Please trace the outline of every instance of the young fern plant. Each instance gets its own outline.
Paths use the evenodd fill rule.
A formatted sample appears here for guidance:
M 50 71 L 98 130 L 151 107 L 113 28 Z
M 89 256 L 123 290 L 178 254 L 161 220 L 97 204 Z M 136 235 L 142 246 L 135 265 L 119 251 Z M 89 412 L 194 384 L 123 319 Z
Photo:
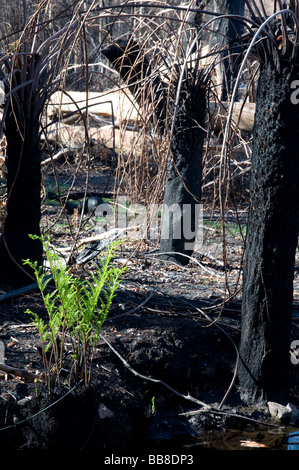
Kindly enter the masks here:
M 87 387 L 90 381 L 90 369 L 88 365 L 92 357 L 104 322 L 111 308 L 112 302 L 119 284 L 121 275 L 127 268 L 118 268 L 111 266 L 111 261 L 120 242 L 112 244 L 95 265 L 95 272 L 89 272 L 90 279 L 80 279 L 74 276 L 68 266 L 64 266 L 56 253 L 50 248 L 49 241 L 42 236 L 40 238 L 50 267 L 51 275 L 47 275 L 37 263 L 26 259 L 24 263 L 29 265 L 33 270 L 41 293 L 48 317 L 46 321 L 41 318 L 29 309 L 27 311 L 31 316 L 40 336 L 46 381 L 49 391 L 52 391 L 55 383 L 60 387 L 60 376 L 62 371 L 69 370 L 70 382 L 73 377 L 77 381 L 83 380 Z M 71 366 L 69 366 L 69 359 L 71 355 Z

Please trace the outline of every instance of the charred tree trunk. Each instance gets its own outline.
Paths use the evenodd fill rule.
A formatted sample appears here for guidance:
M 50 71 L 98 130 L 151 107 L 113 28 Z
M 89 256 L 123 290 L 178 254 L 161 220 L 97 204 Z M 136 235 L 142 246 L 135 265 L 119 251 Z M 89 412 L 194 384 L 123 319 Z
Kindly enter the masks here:
M 290 358 L 289 354 L 293 291 L 294 263 L 298 237 L 299 207 L 299 149 L 298 145 L 299 107 L 291 102 L 290 84 L 298 75 L 298 67 L 282 61 L 278 69 L 271 61 L 261 67 L 260 78 L 257 93 L 256 111 L 253 135 L 253 146 L 251 180 L 251 196 L 244 267 L 242 314 L 242 330 L 240 347 L 241 363 L 239 370 L 239 379 L 241 398 L 248 403 L 255 403 L 268 400 L 281 402 L 288 398 Z
M 237 75 L 241 57 L 241 53 L 243 48 L 239 39 L 243 31 L 243 25 L 241 21 L 225 18 L 214 22 L 212 27 L 214 32 L 211 41 L 211 47 L 218 45 L 218 50 L 220 50 L 222 68 L 221 72 L 222 78 L 222 88 L 219 96 L 222 101 L 227 101 L 233 89 L 234 83 Z M 244 16 L 245 4 L 244 0 L 218 0 L 218 12 L 224 14 Z
M 131 38 L 127 39 L 119 40 L 116 43 L 102 50 L 103 55 L 108 59 L 119 73 L 121 77 L 128 85 L 129 89 L 135 98 L 138 104 L 142 107 L 150 102 L 154 99 L 155 118 L 151 122 L 157 122 L 158 129 L 163 132 L 165 119 L 165 105 L 166 99 L 165 94 L 166 86 L 160 79 L 157 73 L 151 78 L 152 70 L 148 57 L 142 47 Z
M 30 129 L 30 136 L 26 135 L 23 140 L 12 112 L 6 122 L 7 154 L 7 190 L 8 194 L 7 207 L 7 214 L 4 225 L 3 233 L 0 242 L 0 282 L 15 285 L 23 285 L 33 282 L 31 269 L 23 265 L 23 260 L 28 259 L 42 265 L 43 260 L 42 255 L 43 251 L 40 241 L 29 238 L 29 234 L 40 235 L 41 199 L 41 186 L 40 153 L 39 146 L 36 140 L 39 130 L 36 126 Z
M 199 206 L 201 194 L 202 153 L 205 134 L 203 130 L 206 117 L 206 108 L 205 89 L 200 80 L 196 81 L 194 78 L 184 80 L 181 92 L 179 109 L 177 113 L 171 144 L 171 156 L 168 166 L 168 174 L 165 188 L 163 216 L 160 245 L 160 252 L 163 257 L 183 264 L 187 264 L 194 248 L 198 222 Z M 131 91 L 139 102 L 142 93 L 153 98 L 156 116 L 153 120 L 162 134 L 169 132 L 172 123 L 169 117 L 172 110 L 166 108 L 168 100 L 172 108 L 173 98 L 176 94 L 176 83 L 164 84 L 156 74 L 151 83 L 151 67 L 146 55 L 141 53 L 140 46 L 130 39 L 111 46 L 102 52 L 111 62 L 119 72 L 121 76 L 128 84 Z M 171 87 L 171 99 L 167 100 L 167 87 Z
M 162 258 L 174 261 L 184 265 L 188 264 L 189 258 L 193 253 L 198 226 L 199 210 L 201 198 L 202 164 L 203 147 L 205 134 L 203 130 L 206 113 L 206 94 L 204 86 L 191 86 L 186 82 L 181 92 L 180 99 L 180 106 L 176 118 L 173 136 L 171 143 L 171 153 L 165 189 L 160 246 L 160 253 Z
M 40 94 L 33 96 L 30 84 L 20 90 L 20 94 L 12 93 L 5 123 L 5 133 L 7 141 L 7 191 L 8 195 L 7 204 L 7 213 L 0 242 L 0 282 L 12 285 L 23 285 L 34 282 L 33 273 L 30 268 L 23 265 L 23 260 L 28 259 L 41 265 L 43 261 L 43 251 L 41 241 L 30 239 L 29 234 L 40 235 L 41 202 L 41 171 L 40 164 L 41 152 L 39 146 L 39 118 L 42 107 Z M 22 73 L 15 73 L 15 85 L 22 83 Z

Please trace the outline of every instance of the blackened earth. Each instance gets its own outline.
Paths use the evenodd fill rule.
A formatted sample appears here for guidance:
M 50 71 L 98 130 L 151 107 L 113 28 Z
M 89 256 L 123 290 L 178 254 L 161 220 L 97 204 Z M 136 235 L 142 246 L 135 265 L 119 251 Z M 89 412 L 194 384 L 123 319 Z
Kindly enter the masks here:
M 87 389 L 83 384 L 69 383 L 69 370 L 50 394 L 43 382 L 33 383 L 11 374 L 1 374 L 0 379 L 0 449 L 56 451 L 76 450 L 89 451 L 138 453 L 161 449 L 175 449 L 176 453 L 192 449 L 201 450 L 214 447 L 206 437 L 212 433 L 277 429 L 278 423 L 271 419 L 265 407 L 249 408 L 239 401 L 237 379 L 233 380 L 236 363 L 236 349 L 240 335 L 240 301 L 223 303 L 213 295 L 215 287 L 209 284 L 209 297 L 203 277 L 195 278 L 195 267 L 171 268 L 163 263 L 136 261 L 124 277 L 109 317 L 104 326 L 101 338 L 91 365 L 91 379 Z M 39 336 L 30 324 L 26 308 L 45 315 L 40 295 L 36 290 L 0 303 L 1 339 L 4 343 L 6 364 L 36 373 L 43 373 Z M 292 403 L 298 402 L 297 367 L 291 369 L 292 383 Z M 278 433 L 271 441 L 272 448 L 284 446 L 286 435 Z M 200 402 L 211 405 L 212 409 L 203 411 Z M 227 397 L 219 410 L 226 393 Z M 205 301 L 201 296 L 205 291 Z
M 122 245 L 115 262 L 118 266 L 129 259 L 128 270 L 124 276 L 91 364 L 91 379 L 88 387 L 70 380 L 70 370 L 66 367 L 65 375 L 61 374 L 60 386 L 56 383 L 50 394 L 44 382 L 29 382 L 13 374 L 0 373 L 0 450 L 8 454 L 12 451 L 99 451 L 108 455 L 124 453 L 134 455 L 150 452 L 193 453 L 208 449 L 244 449 L 240 443 L 243 437 L 266 443 L 269 449 L 286 448 L 289 423 L 278 423 L 270 417 L 266 407 L 249 407 L 240 401 L 235 370 L 237 357 L 236 352 L 240 337 L 242 239 L 235 231 L 228 235 L 226 277 L 222 262 L 222 234 L 212 222 L 205 233 L 208 237 L 201 251 L 193 255 L 197 260 L 184 267 L 154 258 L 156 246 L 139 247 Z M 28 308 L 42 316 L 46 314 L 39 291 L 31 291 L 0 302 L 0 339 L 4 344 L 6 365 L 43 375 L 43 361 L 40 353 L 41 341 L 26 312 Z M 296 407 L 299 400 L 298 367 L 290 362 L 291 383 L 290 400 Z M 56 225 L 58 208 L 46 200 L 43 207 L 43 219 L 46 228 Z M 292 338 L 298 340 L 298 273 L 296 272 L 294 287 L 294 312 Z M 62 248 L 69 243 L 66 234 L 56 226 L 51 233 L 51 243 Z M 97 177 L 92 183 L 91 190 L 105 189 L 107 178 L 102 182 Z M 12 286 L 0 286 L 1 294 L 12 290 Z M 65 186 L 69 185 L 69 172 L 65 171 L 61 177 L 65 176 Z M 83 191 L 85 183 L 84 179 L 74 189 Z M 229 294 L 225 289 L 226 280 L 232 290 Z M 46 187 L 52 190 L 52 183 L 46 180 Z M 202 404 L 210 405 L 212 409 L 206 409 Z M 91 268 L 87 264 L 84 274 Z M 96 174 L 102 177 L 102 170 Z

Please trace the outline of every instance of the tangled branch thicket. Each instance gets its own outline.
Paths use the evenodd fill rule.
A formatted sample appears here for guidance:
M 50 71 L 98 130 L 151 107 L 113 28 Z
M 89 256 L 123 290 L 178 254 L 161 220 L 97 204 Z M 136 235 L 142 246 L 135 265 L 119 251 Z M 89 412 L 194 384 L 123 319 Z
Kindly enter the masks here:
M 57 89 L 66 92 L 83 90 L 89 94 L 117 88 L 131 101 L 137 118 L 130 122 L 123 116 L 112 115 L 112 132 L 114 191 L 115 200 L 125 192 L 131 202 L 148 204 L 162 203 L 176 109 L 180 100 L 180 85 L 183 80 L 203 80 L 207 88 L 208 108 L 205 130 L 206 136 L 203 163 L 203 201 L 212 214 L 239 208 L 242 203 L 247 204 L 248 181 L 247 176 L 250 168 L 251 136 L 233 123 L 224 160 L 222 150 L 228 103 L 221 102 L 220 91 L 226 81 L 222 63 L 226 50 L 219 50 L 216 44 L 211 51 L 209 47 L 214 22 L 220 21 L 215 12 L 208 11 L 211 2 L 200 2 L 192 1 L 186 6 L 156 2 L 137 4 L 127 1 L 121 4 L 114 0 L 108 7 L 100 0 L 87 2 L 77 1 L 67 4 L 58 0 L 43 0 L 33 12 L 27 2 L 23 15 L 6 22 L 6 33 L 2 38 L 2 79 L 12 97 L 18 94 L 21 107 L 23 85 L 17 91 L 14 80 L 18 60 L 38 53 L 40 66 L 30 79 L 46 104 L 40 121 L 43 151 L 52 157 L 54 178 L 60 194 L 64 193 L 57 178 L 55 158 L 63 149 L 71 182 L 66 192 L 70 193 L 78 172 L 84 172 L 86 193 L 90 179 L 94 152 L 91 128 L 95 121 L 100 130 L 108 120 L 94 115 L 88 98 L 84 106 L 74 103 L 77 107 L 76 120 L 77 129 L 82 123 L 83 133 L 78 149 L 75 145 L 61 145 L 61 130 L 65 124 L 73 120 L 72 114 L 67 118 L 59 111 L 53 121 L 49 121 L 47 100 Z M 101 51 L 110 44 L 114 44 L 127 37 L 133 38 L 141 47 L 140 62 L 144 63 L 145 55 L 150 65 L 151 74 L 142 76 L 137 100 L 133 100 L 127 86 L 111 66 Z M 258 67 L 257 62 L 248 59 L 238 91 L 238 101 L 243 104 L 245 99 L 254 104 Z M 165 118 L 164 133 L 159 132 L 157 120 L 154 113 L 152 96 L 155 91 L 153 85 L 157 77 L 164 83 L 163 98 L 167 104 Z M 72 240 L 77 240 L 82 229 L 83 212 L 74 225 L 74 219 L 67 218 Z M 245 31 L 249 30 L 253 24 L 244 18 Z M 72 166 L 68 154 L 76 155 L 76 164 Z M 52 230 L 58 220 L 53 225 L 47 226 L 47 230 Z M 23 62 L 23 76 L 27 73 Z M 2 196 L 3 205 L 6 195 Z
M 43 0 L 34 9 L 24 0 L 24 12 L 7 22 L 1 39 L 0 78 L 4 84 L 5 100 L 0 128 L 0 137 L 9 135 L 7 128 L 8 116 L 12 119 L 29 155 L 33 141 L 42 165 L 42 183 L 40 188 L 42 201 L 41 231 L 58 244 L 62 234 L 64 247 L 58 253 L 65 258 L 66 272 L 82 275 L 80 263 L 74 262 L 83 238 L 95 230 L 86 205 L 91 185 L 100 187 L 107 200 L 106 209 L 127 210 L 120 203 L 121 196 L 126 196 L 128 204 L 142 204 L 147 207 L 163 203 L 169 164 L 176 165 L 172 146 L 177 136 L 176 124 L 188 92 L 203 89 L 206 96 L 206 118 L 204 124 L 195 120 L 191 125 L 204 133 L 204 151 L 202 161 L 201 201 L 204 208 L 206 246 L 216 245 L 214 257 L 211 250 L 196 254 L 192 260 L 195 266 L 207 272 L 208 282 L 217 284 L 217 305 L 213 306 L 221 316 L 223 303 L 240 292 L 249 200 L 249 175 L 251 167 L 252 137 L 257 84 L 261 61 L 279 61 L 289 33 L 285 22 L 289 14 L 285 10 L 278 19 L 282 34 L 277 42 L 275 16 L 264 23 L 265 11 L 254 2 L 246 1 L 250 17 L 239 17 L 209 10 L 212 2 L 192 0 L 184 6 L 179 3 L 111 1 L 108 8 L 102 0 L 63 2 L 59 0 Z M 17 183 L 22 161 L 13 181 L 6 186 L 6 141 L 1 139 L 0 158 L 0 224 L 5 223 L 7 204 Z M 220 35 L 214 25 L 222 21 L 241 22 L 244 33 L 233 40 Z M 125 77 L 106 59 L 107 47 L 122 45 L 123 49 L 119 62 L 125 71 Z M 149 255 L 156 255 L 156 240 L 151 243 L 131 243 L 128 256 L 149 251 Z M 232 248 L 234 267 L 230 266 L 227 258 L 229 237 L 238 242 Z M 203 256 L 213 261 L 213 267 L 203 266 L 200 262 Z M 54 215 L 49 210 L 49 199 L 58 203 Z M 83 202 L 73 208 L 68 199 L 79 199 Z M 135 57 L 131 67 L 125 69 L 130 53 Z M 70 291 L 83 294 L 84 283 Z M 78 307 L 83 311 L 86 307 L 87 293 Z M 102 224 L 109 235 L 108 220 L 103 216 Z M 237 372 L 237 364 L 229 391 L 234 383 Z M 85 360 L 75 364 L 76 368 L 85 364 Z M 293 39 L 298 43 L 298 28 Z M 28 265 L 37 266 L 31 259 Z

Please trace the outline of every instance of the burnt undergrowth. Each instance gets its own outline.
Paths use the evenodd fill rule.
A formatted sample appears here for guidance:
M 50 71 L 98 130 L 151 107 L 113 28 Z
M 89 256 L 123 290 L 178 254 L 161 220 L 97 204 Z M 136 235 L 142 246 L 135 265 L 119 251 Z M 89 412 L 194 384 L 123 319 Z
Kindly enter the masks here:
M 140 59 L 143 64 L 145 51 L 152 67 L 149 76 L 137 75 L 137 90 L 141 93 L 136 122 L 94 115 L 87 100 L 65 116 L 60 108 L 53 122 L 49 122 L 47 103 L 39 119 L 42 187 L 39 211 L 41 231 L 50 236 L 52 245 L 69 264 L 74 276 L 89 278 L 92 264 L 75 264 L 81 241 L 96 234 L 97 219 L 84 211 L 90 195 L 104 197 L 106 209 L 119 207 L 120 197 L 126 196 L 128 203 L 157 204 L 163 203 L 169 165 L 174 163 L 175 175 L 184 176 L 184 168 L 173 158 L 173 152 L 184 153 L 186 141 L 178 139 L 183 126 L 183 138 L 195 135 L 190 152 L 202 143 L 198 173 L 203 177 L 199 182 L 189 170 L 196 187 L 191 190 L 179 178 L 179 187 L 191 197 L 196 192 L 203 206 L 203 240 L 188 259 L 188 265 L 179 264 L 173 259 L 162 259 L 158 239 L 124 239 L 114 260 L 115 267 L 127 266 L 91 363 L 91 380 L 88 388 L 70 380 L 71 365 L 66 367 L 60 383 L 49 394 L 42 375 L 43 364 L 39 338 L 26 313 L 28 307 L 44 318 L 45 309 L 37 289 L 14 293 L 14 287 L 5 276 L 1 288 L 3 294 L 10 292 L 11 298 L 0 298 L 1 338 L 5 348 L 5 363 L 34 375 L 37 381 L 29 382 L 12 370 L 0 375 L 1 445 L 13 450 L 94 450 L 111 452 L 164 447 L 180 449 L 185 443 L 209 447 L 205 440 L 209 431 L 278 429 L 281 425 L 271 418 L 265 403 L 250 407 L 241 400 L 238 374 L 242 303 L 244 249 L 250 236 L 261 233 L 258 223 L 248 237 L 248 213 L 252 162 L 261 174 L 264 167 L 259 166 L 257 145 L 252 159 L 253 139 L 259 140 L 262 149 L 271 134 L 259 132 L 264 122 L 261 109 L 253 136 L 249 123 L 252 116 L 246 118 L 246 132 L 228 99 L 225 103 L 219 101 L 218 90 L 223 88 L 220 57 L 226 54 L 226 47 L 221 41 L 221 50 L 209 50 L 209 28 L 221 14 L 201 9 L 195 2 L 186 7 L 152 5 L 139 7 L 116 4 L 107 9 L 98 3 L 87 12 L 85 2 L 74 2 L 75 9 L 57 10 L 57 15 L 40 24 L 36 11 L 27 25 L 27 33 L 7 57 L 32 57 L 37 31 L 32 25 L 57 25 L 67 19 L 74 28 L 76 42 L 61 52 L 61 67 L 54 71 L 53 83 L 69 94 L 74 90 L 94 91 L 115 87 L 128 95 L 128 86 L 105 59 L 102 49 L 131 35 L 142 47 Z M 277 33 L 286 31 L 283 13 L 277 23 L 271 23 L 244 66 L 238 88 L 238 103 L 245 107 L 244 90 L 250 103 L 255 104 L 257 78 L 260 72 L 256 59 L 265 59 L 265 44 L 273 34 L 276 54 L 280 46 Z M 185 86 L 194 62 L 205 78 L 205 98 L 198 103 L 188 96 L 190 107 L 182 108 L 177 84 L 182 80 L 182 93 L 195 91 Z M 163 120 L 167 121 L 161 134 L 151 98 L 156 76 L 162 79 L 169 106 L 164 108 Z M 290 319 L 291 323 L 288 340 L 296 340 L 298 287 L 296 251 Z M 245 18 L 242 46 L 245 52 L 265 14 L 261 9 L 260 19 Z M 290 385 L 289 401 L 296 405 L 298 400 L 298 372 L 295 364 L 289 361 Z M 14 82 L 5 77 L 9 92 L 20 104 L 28 91 L 26 82 Z M 69 131 L 79 130 L 84 136 L 74 148 L 73 141 L 62 139 L 59 123 L 73 126 Z M 54 45 L 42 63 L 49 66 L 59 48 L 59 33 L 51 30 Z M 103 130 L 108 122 L 112 131 L 107 140 L 92 138 L 91 127 Z M 11 192 L 3 185 L 1 199 L 1 215 L 4 222 Z M 285 440 L 284 430 L 269 448 L 274 448 Z M 202 122 L 204 113 L 198 112 L 200 105 L 207 108 L 207 120 Z M 257 259 L 254 245 L 246 260 Z M 22 79 L 27 73 L 27 62 L 23 60 Z M 4 140 L 3 157 L 10 157 Z M 32 50 L 24 50 L 29 36 Z M 191 116 L 181 116 L 182 109 L 190 111 Z M 65 355 L 70 354 L 70 347 L 65 344 Z M 181 34 L 173 35 L 174 24 Z M 5 182 L 5 165 L 1 174 Z M 19 180 L 12 178 L 11 187 Z M 199 76 L 191 76 L 194 84 Z M 264 93 L 270 92 L 266 83 Z

